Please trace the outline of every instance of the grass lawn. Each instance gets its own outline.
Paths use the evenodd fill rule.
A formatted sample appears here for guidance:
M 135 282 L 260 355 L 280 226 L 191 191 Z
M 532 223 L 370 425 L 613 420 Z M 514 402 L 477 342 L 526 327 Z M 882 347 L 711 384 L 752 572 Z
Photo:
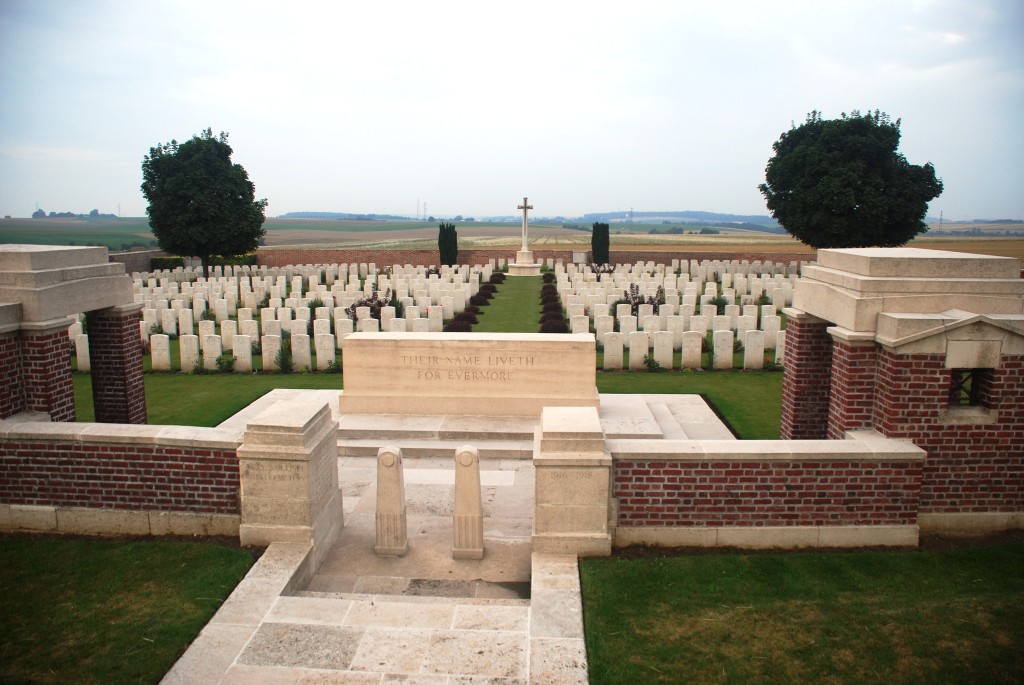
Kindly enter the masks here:
M 156 425 L 216 426 L 274 388 L 325 389 L 341 389 L 342 379 L 340 374 L 321 373 L 300 374 L 179 374 L 150 373 L 144 375 L 147 403 L 148 423 Z M 73 377 L 77 418 L 80 423 L 94 421 L 91 375 L 75 373 Z
M 489 305 L 481 308 L 478 317 L 479 323 L 473 326 L 473 332 L 501 333 L 514 332 L 538 333 L 539 329 L 539 321 L 541 313 L 540 296 L 541 276 L 517 276 L 507 278 L 503 283 L 498 284 L 495 296 Z
M 590 559 L 580 562 L 591 685 L 627 683 L 751 683 L 789 685 L 793 683 L 905 683 L 909 685 L 956 683 L 986 685 L 1022 683 L 1024 670 L 1024 543 L 935 551 L 762 554 L 714 554 L 638 559 Z
M 212 544 L 174 541 L 138 541 L 0 536 L 0 622 L 0 683 L 66 684 L 157 683 L 182 653 L 255 561 L 249 551 Z

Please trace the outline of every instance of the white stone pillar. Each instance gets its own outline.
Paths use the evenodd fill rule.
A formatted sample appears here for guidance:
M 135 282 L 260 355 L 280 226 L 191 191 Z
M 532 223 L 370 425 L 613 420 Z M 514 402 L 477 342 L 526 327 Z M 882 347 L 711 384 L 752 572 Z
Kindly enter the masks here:
M 453 559 L 482 559 L 484 555 L 483 520 L 479 459 L 478 450 L 471 446 L 463 446 L 456 451 L 455 460 L 455 495 L 453 529 L 454 535 L 452 555 Z
M 408 552 L 407 514 L 401 449 L 391 446 L 385 446 L 378 450 L 377 460 L 376 543 L 373 551 L 380 556 L 403 556 Z

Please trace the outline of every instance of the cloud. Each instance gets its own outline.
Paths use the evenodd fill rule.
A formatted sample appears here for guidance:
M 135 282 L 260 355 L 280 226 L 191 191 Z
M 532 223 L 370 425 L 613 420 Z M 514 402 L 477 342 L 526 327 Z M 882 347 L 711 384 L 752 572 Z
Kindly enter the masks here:
M 123 153 L 119 153 L 108 150 L 64 147 L 28 146 L 16 146 L 12 147 L 0 148 L 0 155 L 23 162 L 48 162 L 90 163 L 136 161 Z

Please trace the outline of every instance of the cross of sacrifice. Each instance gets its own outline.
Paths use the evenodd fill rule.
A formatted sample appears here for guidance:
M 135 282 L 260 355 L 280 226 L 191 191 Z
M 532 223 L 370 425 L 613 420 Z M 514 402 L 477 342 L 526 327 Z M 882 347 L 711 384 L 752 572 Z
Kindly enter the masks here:
M 524 196 L 522 205 L 518 205 L 516 208 L 522 210 L 523 214 L 522 227 L 522 251 L 528 251 L 528 210 L 534 209 L 532 205 L 528 204 L 528 198 Z

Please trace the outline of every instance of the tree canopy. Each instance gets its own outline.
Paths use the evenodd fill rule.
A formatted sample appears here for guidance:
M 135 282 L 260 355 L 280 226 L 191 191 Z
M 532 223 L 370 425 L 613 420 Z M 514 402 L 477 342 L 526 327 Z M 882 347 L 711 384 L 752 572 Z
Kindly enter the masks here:
M 804 123 L 783 133 L 773 145 L 774 155 L 766 166 L 766 182 L 759 187 L 774 218 L 791 234 L 802 242 L 816 248 L 901 246 L 928 228 L 924 221 L 929 201 L 941 194 L 943 186 L 930 162 L 922 166 L 911 165 L 898 150 L 901 120 L 892 122 L 888 115 L 877 110 L 862 115 L 855 110 L 836 119 L 824 120 L 818 111 L 811 112 Z
M 151 227 L 161 249 L 172 254 L 199 257 L 206 273 L 212 255 L 235 256 L 253 251 L 265 233 L 264 227 L 266 199 L 255 200 L 255 189 L 244 167 L 231 162 L 232 149 L 227 143 L 228 133 L 222 132 L 215 138 L 210 128 L 180 144 L 174 140 L 151 148 L 142 165 L 143 176 L 142 191 L 149 203 L 147 210 Z
M 442 265 L 449 266 L 455 265 L 458 259 L 458 251 L 457 232 L 453 223 L 447 222 L 441 222 L 439 226 L 439 235 L 438 239 L 439 255 L 439 259 Z
M 592 224 L 592 236 L 591 241 L 592 261 L 597 264 L 607 264 L 610 260 L 610 245 L 609 224 L 602 222 L 596 222 Z

